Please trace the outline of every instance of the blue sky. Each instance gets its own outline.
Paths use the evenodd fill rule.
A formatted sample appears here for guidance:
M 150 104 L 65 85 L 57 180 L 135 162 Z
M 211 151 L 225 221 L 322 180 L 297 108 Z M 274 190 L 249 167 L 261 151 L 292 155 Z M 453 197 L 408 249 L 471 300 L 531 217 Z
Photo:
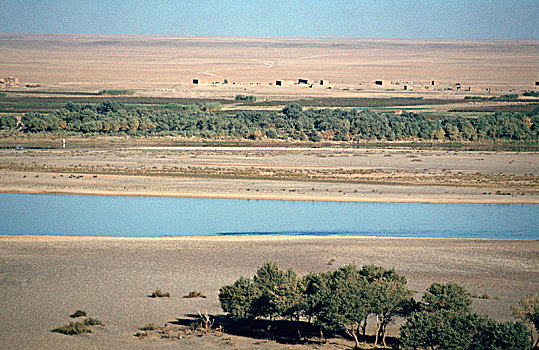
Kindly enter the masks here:
M 417 37 L 430 38 L 539 38 L 539 0 L 318 0 L 176 0 L 0 0 L 0 32 L 82 33 L 137 34 L 265 36 Z

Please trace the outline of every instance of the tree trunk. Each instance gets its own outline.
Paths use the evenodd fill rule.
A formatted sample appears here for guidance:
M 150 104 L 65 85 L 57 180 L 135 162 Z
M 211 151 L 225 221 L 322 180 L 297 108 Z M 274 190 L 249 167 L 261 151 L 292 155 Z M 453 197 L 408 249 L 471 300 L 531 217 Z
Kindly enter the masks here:
M 381 324 L 379 320 L 378 315 L 377 316 L 377 328 L 375 336 L 375 340 L 374 347 L 375 349 L 376 347 L 377 346 L 380 332 Z
M 367 317 L 369 316 L 366 316 L 363 322 L 362 327 L 362 334 L 364 337 L 366 333 L 367 321 Z
M 385 329 L 386 331 L 386 325 L 384 325 L 381 330 L 382 332 L 381 337 L 382 335 L 382 342 L 385 347 L 387 347 L 386 342 L 386 334 Z

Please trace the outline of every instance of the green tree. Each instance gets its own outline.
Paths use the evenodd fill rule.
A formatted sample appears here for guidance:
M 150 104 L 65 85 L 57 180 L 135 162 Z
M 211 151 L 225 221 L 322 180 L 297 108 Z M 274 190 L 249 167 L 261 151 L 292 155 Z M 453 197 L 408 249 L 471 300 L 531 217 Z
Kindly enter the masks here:
M 219 298 L 223 311 L 230 317 L 234 319 L 255 318 L 256 316 L 252 310 L 253 301 L 259 296 L 259 291 L 251 279 L 242 277 L 233 284 L 220 288 Z
M 301 307 L 303 304 L 303 296 L 302 292 L 303 286 L 301 281 L 291 269 L 284 271 L 280 269 L 277 265 L 271 262 L 267 262 L 260 267 L 253 279 L 254 283 L 258 291 L 259 295 L 253 302 L 252 310 L 255 316 L 262 317 L 268 317 L 271 319 L 278 317 L 285 317 L 298 319 Z
M 17 118 L 11 115 L 0 115 L 0 129 L 3 130 L 9 130 L 14 129 L 16 128 L 18 123 Z
M 537 332 L 539 332 L 539 293 L 527 295 L 521 298 L 518 304 L 511 307 L 512 314 L 515 318 L 520 320 L 524 323 L 527 324 Z M 539 338 L 534 342 L 533 331 L 531 331 L 530 335 L 532 343 L 534 343 L 534 348 L 539 348 Z
M 433 312 L 441 310 L 453 311 L 460 313 L 466 313 L 470 312 L 471 299 L 470 295 L 463 286 L 453 283 L 441 284 L 443 283 L 433 283 L 424 294 L 422 300 L 422 308 L 428 312 Z
M 367 292 L 367 282 L 365 278 L 359 274 L 359 270 L 354 266 L 350 265 L 341 268 L 333 273 L 332 273 L 324 287 L 318 294 L 319 302 L 318 311 L 316 323 L 326 330 L 333 331 L 343 327 L 347 333 L 354 338 L 357 348 L 359 345 L 359 339 L 361 322 L 364 320 L 368 313 Z

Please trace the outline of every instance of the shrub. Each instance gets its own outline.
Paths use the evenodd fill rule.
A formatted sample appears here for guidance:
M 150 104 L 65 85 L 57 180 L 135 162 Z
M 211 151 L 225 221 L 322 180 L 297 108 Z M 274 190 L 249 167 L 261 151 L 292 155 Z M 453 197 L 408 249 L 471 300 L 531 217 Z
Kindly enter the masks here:
M 188 295 L 183 296 L 183 298 L 198 298 L 198 297 L 202 298 L 206 298 L 206 296 L 202 293 L 199 291 L 192 291 L 187 294 Z
M 18 123 L 17 118 L 11 115 L 0 115 L 0 129 L 5 130 L 14 129 L 16 128 Z
M 239 94 L 235 96 L 235 100 L 238 101 L 244 101 L 255 102 L 257 101 L 257 97 L 252 95 L 245 95 Z
M 146 331 L 152 330 L 156 330 L 157 328 L 154 323 L 149 323 L 145 325 L 141 330 Z
M 523 97 L 524 96 L 539 97 L 539 91 L 527 91 L 523 93 Z
M 124 89 L 105 89 L 98 92 L 98 95 L 134 95 L 135 93 L 135 91 L 134 90 Z
M 55 332 L 68 335 L 75 335 L 85 333 L 91 333 L 93 332 L 91 328 L 85 322 L 81 321 L 76 321 L 78 322 L 71 322 L 67 325 L 53 329 L 52 332 Z
M 170 296 L 169 292 L 163 292 L 159 289 L 156 289 L 150 296 L 150 297 L 155 298 L 170 297 Z
M 90 317 L 86 318 L 84 321 L 85 326 L 86 325 L 91 326 L 95 325 L 104 326 L 104 325 L 100 320 Z
M 86 311 L 81 310 L 77 310 L 71 315 L 70 316 L 71 318 L 84 317 L 87 315 Z

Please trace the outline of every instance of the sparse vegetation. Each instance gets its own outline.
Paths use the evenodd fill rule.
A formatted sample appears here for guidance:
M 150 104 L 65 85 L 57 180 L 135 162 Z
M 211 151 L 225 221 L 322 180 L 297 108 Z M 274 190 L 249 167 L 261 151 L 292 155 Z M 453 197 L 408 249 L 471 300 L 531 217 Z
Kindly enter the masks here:
M 81 310 L 77 310 L 71 315 L 69 316 L 72 318 L 83 317 L 87 316 L 87 315 L 86 311 Z
M 142 329 L 143 331 L 156 330 L 157 328 L 154 323 L 149 323 L 145 325 Z
M 55 332 L 68 335 L 74 335 L 86 333 L 93 333 L 93 329 L 89 326 L 105 326 L 102 322 L 97 319 L 89 317 L 81 321 L 71 322 L 64 326 L 53 329 L 52 332 Z M 86 312 L 81 310 L 78 310 L 73 314 L 69 316 L 73 318 L 84 316 L 86 316 Z
M 135 93 L 135 91 L 134 90 L 124 89 L 103 89 L 105 90 L 100 90 L 98 93 L 98 95 L 109 95 L 113 96 L 124 95 L 134 95 Z
M 465 96 L 464 99 L 467 100 L 493 100 L 497 101 L 514 100 L 518 99 L 519 95 L 520 94 L 504 94 L 506 95 L 494 96 L 487 97 L 481 96 Z
M 67 325 L 53 329 L 52 332 L 55 332 L 68 335 L 74 335 L 86 333 L 93 333 L 93 330 L 83 321 L 79 321 L 75 322 L 71 322 Z
M 157 289 L 149 296 L 152 298 L 157 298 L 170 297 L 170 296 L 169 292 L 164 292 L 159 289 Z
M 0 90 L 0 98 L 6 97 L 7 95 L 7 93 L 5 92 L 1 92 Z
M 202 292 L 198 291 L 192 291 L 187 294 L 188 295 L 183 296 L 183 298 L 206 298 L 206 297 Z
M 257 101 L 257 97 L 252 95 L 245 95 L 239 94 L 235 96 L 235 100 L 238 101 L 242 101 L 255 102 Z
M 95 325 L 104 326 L 104 324 L 99 320 L 95 318 L 89 317 L 85 319 L 84 322 L 85 325 L 93 326 Z

